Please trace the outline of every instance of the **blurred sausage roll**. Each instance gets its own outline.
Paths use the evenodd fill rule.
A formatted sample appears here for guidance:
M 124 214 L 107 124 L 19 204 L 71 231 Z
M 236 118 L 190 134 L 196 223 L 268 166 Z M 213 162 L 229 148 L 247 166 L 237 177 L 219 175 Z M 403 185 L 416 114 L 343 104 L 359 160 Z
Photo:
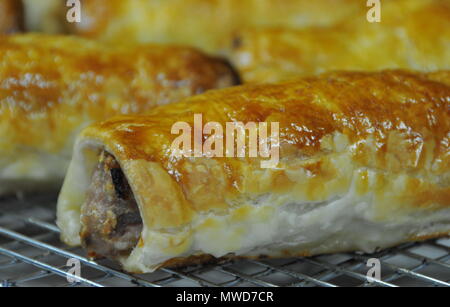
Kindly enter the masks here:
M 46 186 L 57 187 L 61 184 L 70 159 L 75 134 L 81 129 L 92 122 L 105 119 L 115 115 L 146 112 L 154 106 L 171 103 L 186 97 L 204 92 L 209 89 L 220 88 L 234 85 L 237 80 L 232 70 L 223 60 L 210 57 L 190 48 L 150 45 L 123 48 L 119 46 L 108 46 L 80 38 L 29 34 L 31 35 L 8 36 L 0 38 L 0 194 L 15 191 L 37 189 Z
M 316 27 L 300 30 L 293 30 L 285 28 L 259 29 L 249 29 L 238 32 L 230 41 L 230 57 L 246 82 L 269 82 L 283 80 L 299 76 L 310 75 L 332 70 L 357 70 L 368 71 L 392 68 L 398 68 L 424 70 L 450 69 L 450 2 L 445 0 L 399 0 L 382 2 L 381 23 L 369 23 L 364 14 L 333 27 Z
M 146 116 L 119 117 L 88 127 L 78 136 L 72 161 L 58 201 L 57 222 L 62 232 L 62 240 L 70 245 L 83 245 L 92 257 L 105 256 L 119 261 L 129 272 L 149 272 L 163 266 L 188 264 L 214 257 L 285 257 L 359 250 L 370 252 L 406 241 L 450 235 L 450 72 L 446 71 L 430 74 L 394 71 L 376 73 L 335 73 L 278 84 L 250 85 L 215 91 L 187 99 L 180 103 L 154 109 Z M 211 155 L 205 146 L 214 137 L 213 151 L 223 147 L 224 136 L 216 135 L 222 126 L 239 122 L 243 124 L 259 123 L 257 130 L 259 149 L 271 142 L 270 151 L 279 148 L 279 161 L 270 168 L 261 168 L 266 156 L 249 157 L 251 132 L 246 135 L 246 155 L 236 158 Z M 203 144 L 203 151 L 193 157 L 191 149 L 180 148 L 177 156 L 172 146 L 179 136 L 172 130 L 177 122 L 193 127 L 187 134 L 194 137 L 190 144 Z M 278 133 L 268 133 L 266 128 L 278 122 Z M 197 125 L 195 117 L 200 115 L 202 124 Z M 227 148 L 227 155 L 236 150 Z
M 23 30 L 23 11 L 22 4 L 20 0 L 0 0 L 0 34 L 17 32 Z
M 210 52 L 217 52 L 226 42 L 227 37 L 234 31 L 249 26 L 278 26 L 301 27 L 309 25 L 330 25 L 348 16 L 359 14 L 364 15 L 366 10 L 365 1 L 355 0 L 213 0 L 82 0 L 82 18 L 81 23 L 74 23 L 74 32 L 92 38 L 108 41 L 157 42 L 182 44 L 198 47 Z

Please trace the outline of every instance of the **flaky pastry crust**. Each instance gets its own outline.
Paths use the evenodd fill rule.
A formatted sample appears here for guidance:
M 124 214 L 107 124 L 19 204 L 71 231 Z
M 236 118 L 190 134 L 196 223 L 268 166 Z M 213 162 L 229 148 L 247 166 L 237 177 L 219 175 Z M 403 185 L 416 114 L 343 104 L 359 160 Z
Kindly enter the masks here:
M 87 128 L 79 135 L 71 165 L 58 201 L 58 224 L 65 242 L 74 246 L 80 243 L 80 210 L 100 152 L 105 150 L 116 158 L 132 189 L 140 211 L 144 226 L 140 241 L 130 255 L 120 260 L 126 270 L 134 272 L 148 272 L 165 265 L 190 263 L 211 255 L 215 257 L 284 257 L 358 250 L 369 252 L 410 240 L 450 234 L 450 72 L 444 71 L 428 74 L 403 71 L 385 71 L 376 73 L 338 72 L 278 84 L 250 85 L 215 91 L 187 99 L 180 103 L 154 109 L 146 116 L 129 116 L 112 119 Z M 202 114 L 204 122 L 278 122 L 280 127 L 280 160 L 276 168 L 261 169 L 260 158 L 185 158 L 171 156 L 170 145 L 177 136 L 170 132 L 174 122 L 184 121 L 193 125 L 194 114 Z
M 223 60 L 207 56 L 191 48 L 151 45 L 131 47 L 111 46 L 75 37 L 71 37 L 29 34 L 0 37 L 0 194 L 12 190 L 20 190 L 48 184 L 58 187 L 62 180 L 70 158 L 75 135 L 84 127 L 96 121 L 103 120 L 115 115 L 126 114 L 144 113 L 156 106 L 171 103 L 192 95 L 199 94 L 209 89 L 231 86 L 237 82 L 234 72 Z M 35 185 L 27 181 L 35 181 Z
M 369 23 L 366 18 L 366 14 L 358 14 L 336 25 L 324 27 L 312 27 L 304 29 L 292 29 L 287 27 L 257 28 L 240 29 L 229 40 L 229 57 L 241 74 L 244 82 L 274 82 L 302 76 L 306 76 L 333 70 L 348 70 L 375 71 L 385 69 L 411 69 L 427 71 L 450 69 L 450 2 L 445 0 L 398 0 L 381 2 L 381 23 Z
M 346 17 L 360 14 L 364 15 L 367 9 L 364 1 L 354 0 L 216 0 L 83 0 L 83 14 L 84 18 L 80 24 L 74 24 L 74 33 L 88 37 L 112 42 L 156 42 L 173 43 L 194 46 L 210 52 L 218 52 L 226 45 L 226 40 L 232 32 L 250 26 L 264 27 L 269 26 L 284 26 L 297 28 L 312 25 L 331 25 Z

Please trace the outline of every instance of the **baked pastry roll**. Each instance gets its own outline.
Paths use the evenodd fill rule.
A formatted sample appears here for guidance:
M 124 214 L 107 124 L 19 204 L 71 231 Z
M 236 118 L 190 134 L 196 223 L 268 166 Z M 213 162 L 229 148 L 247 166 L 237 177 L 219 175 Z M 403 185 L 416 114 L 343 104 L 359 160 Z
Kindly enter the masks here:
M 233 31 L 249 26 L 274 26 L 303 27 L 309 25 L 330 25 L 348 16 L 359 14 L 364 15 L 366 10 L 365 1 L 356 0 L 240 0 L 97 0 L 82 0 L 82 22 L 73 24 L 75 33 L 92 38 L 108 41 L 157 42 L 182 44 L 198 47 L 210 52 L 217 52 L 226 44 L 226 40 Z
M 17 0 L 0 0 L 0 34 L 17 32 L 22 30 L 23 24 L 23 12 L 22 3 Z
M 141 113 L 145 112 L 155 106 L 170 103 L 192 95 L 198 94 L 210 89 L 230 86 L 238 82 L 231 68 L 223 60 L 210 57 L 190 48 L 150 45 L 132 47 L 110 46 L 79 38 L 28 34 L 29 35 L 8 36 L 0 38 L 0 195 L 9 192 L 60 186 L 69 163 L 75 136 L 79 130 L 95 121 L 103 120 L 115 115 Z
M 448 52 L 450 43 L 450 2 L 438 0 L 400 0 L 396 1 L 382 1 L 381 23 L 369 23 L 364 13 L 335 26 L 327 27 L 314 27 L 298 30 L 279 27 L 267 29 L 249 29 L 238 31 L 230 40 L 229 58 L 240 72 L 245 82 L 270 82 L 284 80 L 295 77 L 315 74 L 333 70 L 352 70 L 371 71 L 392 68 L 412 69 L 429 71 L 450 68 L 450 53 Z
M 370 252 L 406 241 L 450 235 L 450 72 L 446 71 L 430 74 L 394 71 L 376 73 L 334 73 L 277 84 L 249 85 L 214 91 L 190 98 L 179 103 L 154 109 L 146 116 L 119 117 L 88 127 L 78 136 L 72 161 L 58 201 L 57 223 L 61 230 L 63 241 L 70 245 L 83 245 L 93 257 L 105 256 L 119 261 L 129 272 L 149 272 L 163 266 L 188 264 L 214 257 L 286 257 L 359 250 Z M 245 155 L 240 158 L 227 158 L 229 152 L 238 155 L 235 147 L 228 147 L 225 158 L 211 152 L 223 152 L 225 137 L 214 127 L 237 123 L 260 123 L 257 130 L 260 155 L 249 157 L 251 132 L 246 135 Z M 176 123 L 184 123 L 193 129 L 186 133 L 194 139 L 191 149 L 173 145 L 181 132 L 174 128 Z M 279 151 L 279 161 L 268 168 L 260 164 L 268 160 L 267 150 Z M 195 153 L 195 144 L 203 144 L 203 151 Z M 266 129 L 277 122 L 279 131 Z M 201 116 L 202 124 L 195 123 L 195 116 Z M 211 137 L 219 141 L 211 145 Z

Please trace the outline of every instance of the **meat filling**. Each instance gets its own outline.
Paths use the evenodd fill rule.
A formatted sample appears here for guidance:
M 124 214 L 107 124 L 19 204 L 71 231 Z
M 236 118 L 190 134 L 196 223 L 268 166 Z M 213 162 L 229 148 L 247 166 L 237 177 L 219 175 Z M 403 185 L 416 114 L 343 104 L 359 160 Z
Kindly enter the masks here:
M 82 207 L 81 218 L 81 237 L 83 246 L 87 249 L 90 257 L 105 257 L 114 259 L 123 256 L 127 256 L 138 243 L 142 229 L 142 221 L 137 204 L 131 189 L 118 163 L 113 156 L 103 151 L 100 156 L 99 162 L 93 174 L 92 181 L 87 193 L 86 201 Z

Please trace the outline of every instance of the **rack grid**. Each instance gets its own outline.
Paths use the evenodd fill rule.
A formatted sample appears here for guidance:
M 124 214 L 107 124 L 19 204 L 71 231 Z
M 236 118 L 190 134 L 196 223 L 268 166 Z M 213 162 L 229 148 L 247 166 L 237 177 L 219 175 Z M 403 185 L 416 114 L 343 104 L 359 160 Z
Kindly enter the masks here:
M 102 287 L 108 286 L 175 287 L 190 287 L 194 286 L 215 287 L 273 287 L 286 286 L 325 287 L 348 286 L 366 287 L 379 286 L 391 287 L 402 286 L 450 286 L 450 239 L 446 238 L 431 240 L 419 243 L 415 242 L 408 243 L 370 255 L 354 253 L 290 259 L 228 261 L 214 264 L 200 265 L 177 269 L 162 269 L 150 274 L 134 275 L 123 272 L 116 264 L 107 260 L 91 261 L 80 248 L 70 248 L 59 241 L 59 229 L 54 225 L 56 194 L 49 195 L 19 196 L 0 199 L 0 287 L 54 286 L 71 287 L 87 286 Z M 371 258 L 380 259 L 381 269 L 381 279 L 369 281 L 366 276 L 369 269 L 366 262 Z M 72 258 L 78 260 L 81 266 L 81 277 L 75 282 L 69 282 L 71 275 L 68 260 Z

